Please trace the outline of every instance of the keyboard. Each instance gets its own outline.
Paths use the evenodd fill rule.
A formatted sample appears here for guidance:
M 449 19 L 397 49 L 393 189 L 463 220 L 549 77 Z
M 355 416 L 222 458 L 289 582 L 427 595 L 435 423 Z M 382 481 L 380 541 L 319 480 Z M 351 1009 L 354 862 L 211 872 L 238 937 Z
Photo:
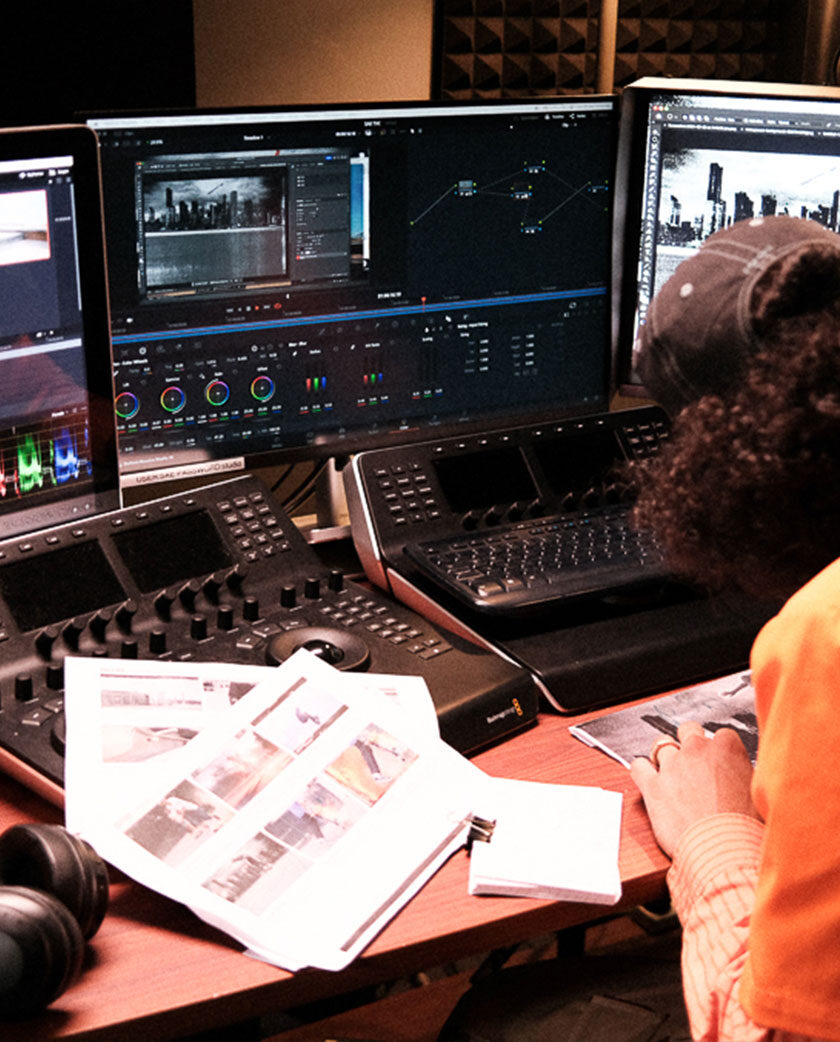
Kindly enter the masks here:
M 403 550 L 420 572 L 477 612 L 492 614 L 517 614 L 538 612 L 558 602 L 574 598 L 596 596 L 664 580 L 668 575 L 661 553 L 652 536 L 636 529 L 629 523 L 629 505 L 621 504 L 504 524 L 478 533 L 461 534 L 408 545 Z

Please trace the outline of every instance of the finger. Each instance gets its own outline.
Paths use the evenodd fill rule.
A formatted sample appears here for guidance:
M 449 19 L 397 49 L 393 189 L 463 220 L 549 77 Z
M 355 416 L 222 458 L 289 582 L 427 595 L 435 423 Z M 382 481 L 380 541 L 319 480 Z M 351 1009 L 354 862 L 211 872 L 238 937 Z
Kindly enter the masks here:
M 649 758 L 655 768 L 659 769 L 664 762 L 679 751 L 679 744 L 676 739 L 669 736 L 662 736 L 654 742 L 649 755 Z
M 740 736 L 736 730 L 730 727 L 722 727 L 717 730 L 712 737 L 715 743 L 725 747 L 725 749 L 734 755 L 742 755 L 749 760 L 749 755 Z
M 650 760 L 645 757 L 637 757 L 630 763 L 630 775 L 640 792 L 644 793 L 651 780 L 656 778 L 657 773 L 656 769 Z
M 697 721 L 685 721 L 678 726 L 678 735 L 680 743 L 683 744 L 688 740 L 699 738 L 705 739 L 706 733 L 702 725 Z

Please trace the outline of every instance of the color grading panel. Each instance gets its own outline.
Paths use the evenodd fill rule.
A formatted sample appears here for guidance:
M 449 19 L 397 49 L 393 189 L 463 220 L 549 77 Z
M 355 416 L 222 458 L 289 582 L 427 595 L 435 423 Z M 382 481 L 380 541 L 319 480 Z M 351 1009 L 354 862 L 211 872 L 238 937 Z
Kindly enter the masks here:
M 424 676 L 436 706 L 443 737 L 462 752 L 471 751 L 535 720 L 537 691 L 528 673 L 507 660 L 428 622 L 404 607 L 325 568 L 258 478 L 247 476 L 0 543 L 0 760 L 7 770 L 54 798 L 63 779 L 63 713 L 64 660 L 71 655 L 276 665 L 302 645 L 338 667 Z

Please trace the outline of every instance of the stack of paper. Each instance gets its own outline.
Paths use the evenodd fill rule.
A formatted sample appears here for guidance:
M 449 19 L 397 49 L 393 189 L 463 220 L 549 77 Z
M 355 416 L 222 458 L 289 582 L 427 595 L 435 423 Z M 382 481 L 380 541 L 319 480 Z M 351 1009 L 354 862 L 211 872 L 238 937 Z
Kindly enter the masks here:
M 608 904 L 615 904 L 622 894 L 618 863 L 622 794 L 600 788 L 549 784 L 487 777 L 482 795 L 487 802 L 482 818 L 491 810 L 495 821 L 488 839 L 473 841 L 470 859 L 469 890 L 472 894 L 495 894 Z

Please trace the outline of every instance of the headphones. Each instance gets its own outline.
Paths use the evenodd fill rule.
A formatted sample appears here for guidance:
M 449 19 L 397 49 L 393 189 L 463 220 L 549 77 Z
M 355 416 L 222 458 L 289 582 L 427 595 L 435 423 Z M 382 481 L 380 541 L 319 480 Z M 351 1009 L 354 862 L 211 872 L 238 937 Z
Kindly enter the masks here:
M 86 941 L 96 933 L 107 910 L 109 883 L 106 865 L 87 842 L 56 825 L 33 824 L 12 826 L 0 834 L 0 1020 L 20 1019 L 33 1015 L 56 999 L 80 971 Z

